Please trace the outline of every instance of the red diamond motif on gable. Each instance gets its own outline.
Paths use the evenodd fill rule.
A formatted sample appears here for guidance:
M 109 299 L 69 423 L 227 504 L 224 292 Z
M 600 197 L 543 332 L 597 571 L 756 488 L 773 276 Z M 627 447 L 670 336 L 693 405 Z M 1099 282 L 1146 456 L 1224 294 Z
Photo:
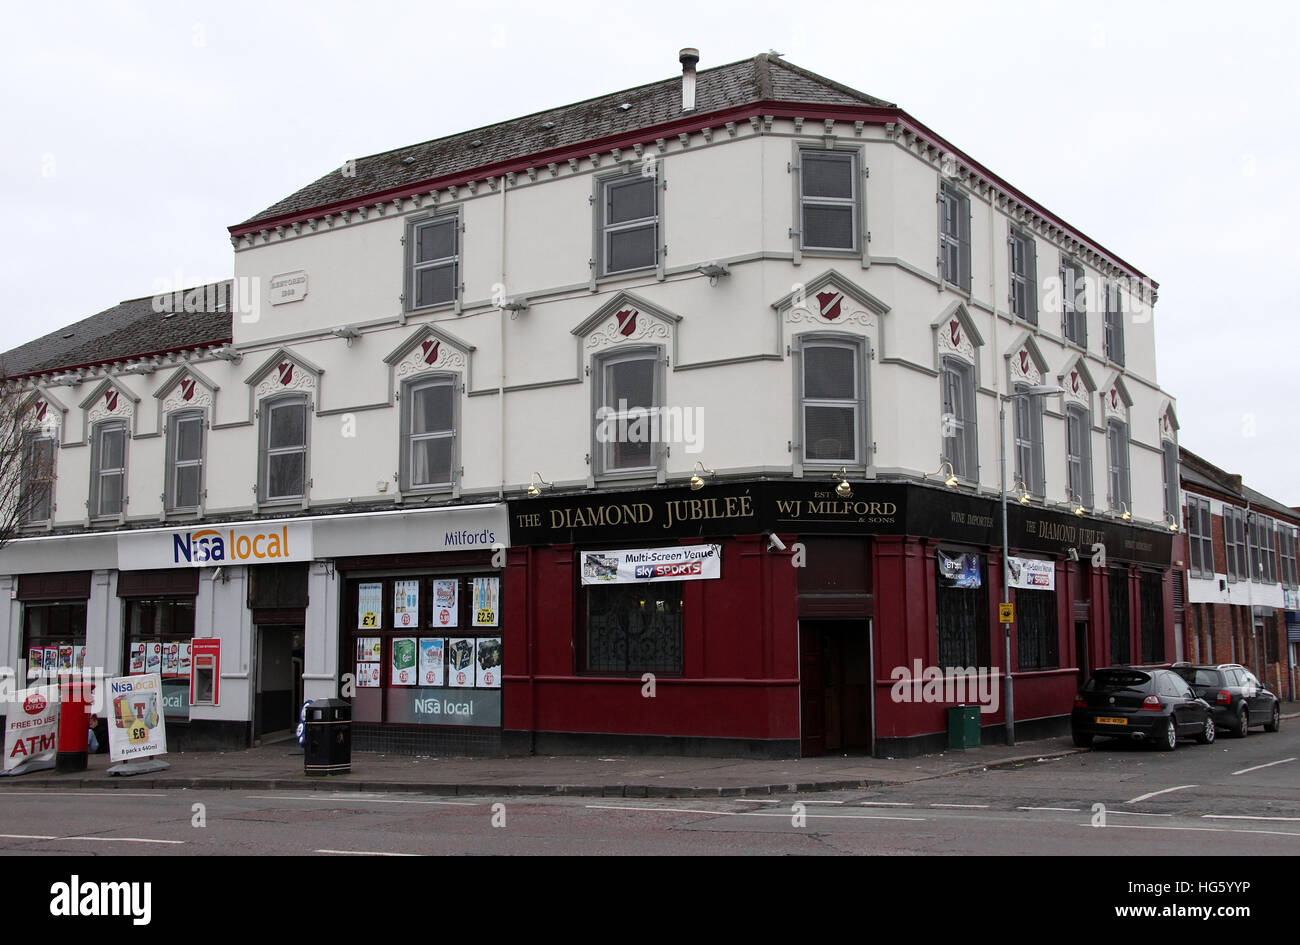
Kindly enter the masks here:
M 1079 375 L 1077 370 L 1071 372 L 1071 390 L 1076 393 L 1079 391 Z
M 41 421 L 45 418 L 48 406 L 47 402 L 41 401 L 36 405 L 36 418 Z
M 1022 348 L 1019 353 L 1021 372 L 1028 374 L 1028 365 L 1029 357 L 1027 349 Z
M 192 399 L 196 388 L 196 383 L 194 379 L 190 378 L 186 378 L 181 381 L 180 385 L 183 399 L 188 402 Z
M 960 324 L 958 320 L 955 319 L 950 322 L 950 335 L 953 345 L 956 346 L 960 345 L 961 341 L 960 332 Z
M 820 313 L 826 319 L 833 320 L 840 316 L 843 297 L 842 293 L 831 291 L 817 293 Z
M 108 411 L 112 412 L 115 411 L 118 403 L 118 391 L 109 389 L 111 390 L 105 392 L 105 403 Z
M 281 385 L 286 385 L 290 383 L 292 379 L 294 366 L 292 362 L 285 361 L 278 365 L 279 378 Z
M 1112 407 L 1117 409 L 1118 403 L 1118 393 L 1117 388 L 1112 388 L 1111 392 L 1111 399 Z
M 440 341 L 430 340 L 426 340 L 421 343 L 424 354 L 423 360 L 426 364 L 433 365 L 438 359 L 440 347 Z
M 620 334 L 626 337 L 630 337 L 636 330 L 636 323 L 637 311 L 633 309 L 626 309 L 617 313 L 616 317 L 618 324 Z

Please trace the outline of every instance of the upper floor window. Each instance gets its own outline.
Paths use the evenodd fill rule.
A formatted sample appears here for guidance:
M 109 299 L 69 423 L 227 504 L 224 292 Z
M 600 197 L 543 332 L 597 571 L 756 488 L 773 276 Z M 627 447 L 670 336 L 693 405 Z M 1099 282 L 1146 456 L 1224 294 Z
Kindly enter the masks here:
M 127 441 L 128 433 L 125 421 L 104 421 L 93 427 L 92 442 L 92 458 L 91 493 L 89 505 L 91 517 L 98 517 L 123 514 L 125 503 L 125 478 Z
M 1091 425 L 1089 411 L 1075 403 L 1066 406 L 1067 486 L 1074 500 L 1086 508 L 1091 508 L 1093 503 L 1091 441 Z
M 978 460 L 973 367 L 954 358 L 944 358 L 941 375 L 943 422 L 943 460 L 951 464 L 954 474 L 960 478 L 974 481 L 978 476 Z
M 1060 274 L 1063 308 L 1062 333 L 1066 339 L 1082 347 L 1087 348 L 1087 302 L 1086 279 L 1084 268 L 1078 261 L 1070 259 L 1062 259 Z
M 806 340 L 801 343 L 802 437 L 805 462 L 850 465 L 865 464 L 861 428 L 865 413 L 861 344 L 846 340 Z
M 970 292 L 971 287 L 971 274 L 970 201 L 968 196 L 950 184 L 942 184 L 940 196 L 940 251 L 942 275 L 943 280 Z
M 1038 325 L 1038 315 L 1036 259 L 1036 244 L 1032 234 L 1012 226 L 1009 239 L 1010 257 L 1010 299 L 1013 315 L 1031 324 Z
M 1247 529 L 1251 567 L 1251 581 L 1272 584 L 1277 583 L 1277 565 L 1275 524 L 1272 519 L 1252 512 Z
M 1249 579 L 1248 552 L 1246 538 L 1246 514 L 1244 509 L 1234 506 L 1225 505 L 1223 515 L 1227 579 L 1231 582 Z
M 455 376 L 447 375 L 409 382 L 403 393 L 403 433 L 401 487 L 405 491 L 448 486 L 454 482 L 456 417 Z
M 1015 399 L 1015 432 L 1016 472 L 1027 491 L 1032 495 L 1042 496 L 1045 491 L 1044 479 L 1043 432 L 1042 414 L 1044 408 L 1040 397 L 1023 396 Z M 1016 392 L 1027 391 L 1027 385 L 1016 385 Z
M 1180 506 L 1180 484 L 1178 450 L 1176 444 L 1171 440 L 1164 440 L 1162 444 L 1165 504 L 1164 508 L 1167 515 L 1177 518 Z
M 656 347 L 627 351 L 617 350 L 595 357 L 593 371 L 595 382 L 595 470 L 597 475 L 657 472 L 660 460 L 658 409 L 661 403 L 663 382 L 661 376 L 662 354 Z
M 1105 327 L 1105 358 L 1122 366 L 1125 362 L 1124 342 L 1123 309 L 1119 286 L 1115 284 L 1109 284 L 1106 290 Z
M 198 509 L 201 504 L 202 492 L 203 442 L 204 418 L 200 411 L 173 413 L 168 419 L 166 455 L 167 459 L 165 496 L 167 511 Z
M 1110 420 L 1107 427 L 1108 451 L 1108 472 L 1109 504 L 1111 509 L 1120 510 L 1121 501 L 1131 513 L 1130 473 L 1129 458 L 1129 440 L 1127 424 L 1117 420 Z
M 291 396 L 264 401 L 261 412 L 259 472 L 259 497 L 262 502 L 301 498 L 306 495 L 308 459 L 308 403 L 305 396 Z
M 24 435 L 18 521 L 24 524 L 44 523 L 51 520 L 53 509 L 53 490 L 56 441 L 53 437 L 33 431 Z
M 625 174 L 620 177 L 598 179 L 599 274 L 607 275 L 655 267 L 658 261 L 659 241 L 659 222 L 658 177 L 638 174 Z
M 1193 577 L 1213 578 L 1215 572 L 1213 553 L 1211 507 L 1208 499 L 1190 496 L 1186 508 L 1186 518 L 1189 552 L 1189 571 Z
M 804 149 L 800 151 L 800 249 L 807 251 L 827 250 L 838 251 L 858 251 L 859 245 L 860 189 L 858 183 L 857 154 L 853 152 Z
M 1288 587 L 1295 588 L 1300 582 L 1300 575 L 1297 571 L 1297 530 L 1289 526 L 1280 526 L 1278 536 L 1280 548 L 1280 563 L 1279 574 L 1281 582 Z
M 459 216 L 453 212 L 429 219 L 414 221 L 408 226 L 408 241 L 410 265 L 409 285 L 407 290 L 408 308 L 415 309 L 452 302 L 456 297 L 458 289 L 459 255 Z

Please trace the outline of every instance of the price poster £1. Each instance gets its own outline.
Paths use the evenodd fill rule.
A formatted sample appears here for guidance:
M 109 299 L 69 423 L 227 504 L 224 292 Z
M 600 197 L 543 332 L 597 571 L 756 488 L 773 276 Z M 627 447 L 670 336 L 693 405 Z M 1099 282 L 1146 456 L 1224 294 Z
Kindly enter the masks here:
M 380 618 L 382 607 L 382 583 L 361 583 L 358 588 L 358 620 L 357 629 L 366 630 L 380 630 Z
M 458 587 L 459 583 L 457 579 L 441 579 L 433 581 L 433 595 L 432 625 L 436 628 L 455 628 L 458 623 Z
M 394 617 L 393 628 L 398 629 L 414 629 L 418 627 L 419 600 L 419 579 L 399 580 L 394 582 Z

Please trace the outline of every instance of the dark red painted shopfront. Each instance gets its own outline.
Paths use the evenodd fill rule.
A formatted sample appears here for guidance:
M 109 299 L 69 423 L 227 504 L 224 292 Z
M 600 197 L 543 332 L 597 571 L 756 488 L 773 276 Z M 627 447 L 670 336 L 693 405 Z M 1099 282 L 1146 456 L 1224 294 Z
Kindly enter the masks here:
M 647 752 L 794 757 L 830 753 L 908 755 L 945 747 L 949 702 L 898 698 L 899 668 L 967 665 L 984 670 L 997 690 L 996 710 L 980 715 L 986 741 L 1002 739 L 1003 634 L 997 618 L 1002 563 L 992 501 L 937 489 L 893 483 L 856 487 L 853 499 L 842 500 L 822 482 L 756 482 L 715 486 L 699 492 L 676 488 L 552 497 L 510 503 L 512 542 L 503 594 L 505 653 L 503 748 L 509 751 Z M 1081 672 L 1109 663 L 1168 664 L 1174 651 L 1168 538 L 1149 529 L 1034 510 L 1017 510 L 1011 519 L 1012 554 L 1051 561 L 1055 590 L 1013 590 L 1024 623 L 1011 634 L 1018 738 L 1064 731 Z M 615 593 L 584 586 L 577 569 L 580 552 L 670 548 L 709 543 L 721 547 L 721 577 L 668 585 L 636 584 Z M 946 584 L 939 561 L 964 555 L 979 586 L 954 590 Z M 1097 541 L 1119 551 L 1102 564 L 1091 557 Z M 768 541 L 775 532 L 785 549 Z

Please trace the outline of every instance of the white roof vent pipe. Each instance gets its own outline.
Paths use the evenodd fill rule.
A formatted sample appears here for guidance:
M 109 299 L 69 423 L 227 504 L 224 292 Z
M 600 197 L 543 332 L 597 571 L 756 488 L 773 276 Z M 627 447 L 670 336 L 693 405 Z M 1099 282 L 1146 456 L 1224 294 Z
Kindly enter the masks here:
M 696 107 L 696 65 L 700 59 L 698 49 L 692 48 L 684 48 L 680 50 L 679 57 L 683 69 L 682 80 L 682 112 L 688 112 L 694 111 Z

